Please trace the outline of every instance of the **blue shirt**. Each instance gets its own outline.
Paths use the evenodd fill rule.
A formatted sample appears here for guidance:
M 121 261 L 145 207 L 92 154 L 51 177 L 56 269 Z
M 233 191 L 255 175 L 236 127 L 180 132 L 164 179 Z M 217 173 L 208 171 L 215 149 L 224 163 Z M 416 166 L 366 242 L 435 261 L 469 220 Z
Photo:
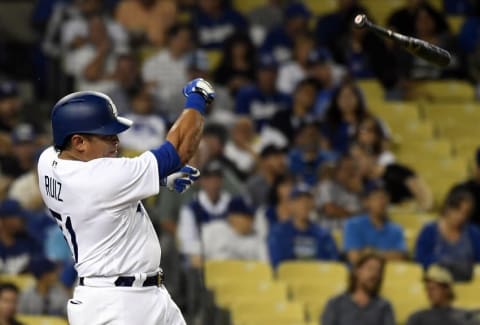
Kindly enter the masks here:
M 313 186 L 317 183 L 319 174 L 319 170 L 323 163 L 331 161 L 335 161 L 337 157 L 335 153 L 329 152 L 319 151 L 315 158 L 310 161 L 305 160 L 305 155 L 303 151 L 297 148 L 293 148 L 288 155 L 288 164 L 290 172 L 299 180 L 311 186 Z
M 237 30 L 247 31 L 247 23 L 244 17 L 236 11 L 229 9 L 225 9 L 219 17 L 214 18 L 200 11 L 197 13 L 194 25 L 195 25 L 201 47 L 209 49 L 221 49 L 225 40 Z
M 310 223 L 309 227 L 305 230 L 300 230 L 296 229 L 292 221 L 276 224 L 272 229 L 267 239 L 270 258 L 273 267 L 277 267 L 282 261 L 293 260 L 310 260 L 314 259 L 321 260 L 337 260 L 339 256 L 335 242 L 331 234 L 316 224 Z
M 41 245 L 37 244 L 34 239 L 26 235 L 17 236 L 13 245 L 11 246 L 7 246 L 0 242 L 0 273 L 4 273 L 17 274 L 28 270 L 28 267 L 32 258 L 41 256 Z
M 347 252 L 353 250 L 361 250 L 367 248 L 372 248 L 379 251 L 395 251 L 406 252 L 406 245 L 402 228 L 398 225 L 392 222 L 387 220 L 384 224 L 382 228 L 376 228 L 368 215 L 361 215 L 352 218 L 345 223 L 343 239 L 344 243 L 344 250 Z
M 284 62 L 291 58 L 291 52 L 294 45 L 294 41 L 287 35 L 286 30 L 282 27 L 278 27 L 271 30 L 267 35 L 260 49 L 260 53 L 266 53 L 274 56 L 277 62 Z
M 243 115 L 249 115 L 255 123 L 257 131 L 260 131 L 263 126 L 279 111 L 288 108 L 291 102 L 291 98 L 287 95 L 279 92 L 275 92 L 272 94 L 265 94 L 260 90 L 258 86 L 249 86 L 240 89 L 237 95 L 236 100 L 235 113 Z
M 461 29 L 458 36 L 458 40 L 461 47 L 464 51 L 470 53 L 475 50 L 477 45 L 480 40 L 480 17 L 469 17 L 465 22 Z
M 469 280 L 472 275 L 474 263 L 480 262 L 480 230 L 472 225 L 466 225 L 459 239 L 455 242 L 447 241 L 440 233 L 437 222 L 433 222 L 424 226 L 417 239 L 414 256 L 416 261 L 422 264 L 425 269 L 432 264 L 437 263 L 449 269 L 455 280 Z
M 350 142 L 353 135 L 353 131 L 350 124 L 342 121 L 339 125 L 335 127 L 331 125 L 324 125 L 321 129 L 323 136 L 326 137 L 330 144 L 332 150 L 340 154 L 348 152 L 350 146 Z

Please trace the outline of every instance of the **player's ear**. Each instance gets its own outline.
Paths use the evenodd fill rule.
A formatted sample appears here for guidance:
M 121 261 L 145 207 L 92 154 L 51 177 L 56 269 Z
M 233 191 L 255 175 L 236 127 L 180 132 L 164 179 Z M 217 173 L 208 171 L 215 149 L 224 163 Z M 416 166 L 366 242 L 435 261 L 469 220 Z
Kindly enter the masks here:
M 70 141 L 71 147 L 76 151 L 80 152 L 84 152 L 86 148 L 86 144 L 87 142 L 85 136 L 79 134 L 75 134 L 71 137 Z

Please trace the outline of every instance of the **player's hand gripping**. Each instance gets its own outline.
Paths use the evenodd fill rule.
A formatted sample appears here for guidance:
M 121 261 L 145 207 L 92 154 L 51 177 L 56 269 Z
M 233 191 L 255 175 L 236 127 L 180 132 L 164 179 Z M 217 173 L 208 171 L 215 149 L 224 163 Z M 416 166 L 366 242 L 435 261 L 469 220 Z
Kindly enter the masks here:
M 207 104 L 211 103 L 214 99 L 215 97 L 215 93 L 214 89 L 211 84 L 202 78 L 196 78 L 185 85 L 183 89 L 183 93 L 185 97 L 187 97 L 191 94 L 193 93 L 197 93 L 201 95 L 205 100 Z
M 198 179 L 200 175 L 200 171 L 196 168 L 189 165 L 186 165 L 178 171 L 172 174 L 161 180 L 160 185 L 167 187 L 171 191 L 175 191 L 179 193 L 183 193 L 190 188 L 193 183 Z

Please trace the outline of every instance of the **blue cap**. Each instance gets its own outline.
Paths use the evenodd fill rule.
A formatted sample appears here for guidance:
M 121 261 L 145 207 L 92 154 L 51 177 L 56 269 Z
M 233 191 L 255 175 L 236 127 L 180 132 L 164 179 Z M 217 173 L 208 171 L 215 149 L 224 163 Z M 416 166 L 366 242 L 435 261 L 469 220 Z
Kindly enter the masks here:
M 12 137 L 12 142 L 15 144 L 21 143 L 30 142 L 34 141 L 36 138 L 36 134 L 32 124 L 23 123 L 19 125 L 12 131 L 11 139 Z
M 286 20 L 299 17 L 304 17 L 302 18 L 308 19 L 312 16 L 309 10 L 304 4 L 300 3 L 291 3 L 285 10 L 285 16 Z
M 23 208 L 21 206 L 18 201 L 11 199 L 7 199 L 1 202 L 0 203 L 0 218 L 13 217 L 11 216 L 19 217 L 23 218 L 25 215 Z
M 320 64 L 327 63 L 331 61 L 332 61 L 332 56 L 330 52 L 327 49 L 323 48 L 318 48 L 311 50 L 307 58 L 307 64 L 311 65 L 316 64 Z
M 278 63 L 273 55 L 272 55 L 268 53 L 263 53 L 265 54 L 260 55 L 258 62 L 258 68 L 261 69 L 277 69 L 278 67 Z
M 313 197 L 310 186 L 309 186 L 306 184 L 302 183 L 295 186 L 290 193 L 290 198 L 293 199 L 294 199 L 305 196 Z
M 18 96 L 18 90 L 17 86 L 14 82 L 6 81 L 2 81 L 4 82 L 0 82 L 0 100 L 11 97 L 15 97 Z
M 234 197 L 230 202 L 227 210 L 229 214 L 232 213 L 246 215 L 253 217 L 254 213 L 254 209 L 241 197 Z
M 56 270 L 57 267 L 56 264 L 49 260 L 45 258 L 36 258 L 31 261 L 30 266 L 30 270 L 34 277 L 38 279 L 45 274 Z

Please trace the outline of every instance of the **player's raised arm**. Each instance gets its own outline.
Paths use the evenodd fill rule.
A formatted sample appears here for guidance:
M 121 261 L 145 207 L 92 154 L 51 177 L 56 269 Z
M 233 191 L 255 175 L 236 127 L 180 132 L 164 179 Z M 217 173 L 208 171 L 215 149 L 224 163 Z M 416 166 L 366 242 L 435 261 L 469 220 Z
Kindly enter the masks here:
M 197 150 L 201 137 L 203 129 L 205 109 L 208 104 L 213 101 L 215 95 L 213 87 L 201 77 L 190 82 L 184 87 L 183 92 L 186 97 L 185 109 L 169 131 L 166 138 L 173 146 L 180 157 L 180 161 L 184 164 L 190 160 Z
M 168 133 L 164 145 L 150 151 L 156 156 L 160 179 L 162 179 L 177 171 L 189 161 L 195 153 L 198 147 L 202 134 L 204 122 L 204 116 L 207 105 L 212 102 L 215 96 L 214 89 L 208 82 L 201 78 L 190 81 L 183 89 L 183 92 L 186 97 L 185 108 Z

